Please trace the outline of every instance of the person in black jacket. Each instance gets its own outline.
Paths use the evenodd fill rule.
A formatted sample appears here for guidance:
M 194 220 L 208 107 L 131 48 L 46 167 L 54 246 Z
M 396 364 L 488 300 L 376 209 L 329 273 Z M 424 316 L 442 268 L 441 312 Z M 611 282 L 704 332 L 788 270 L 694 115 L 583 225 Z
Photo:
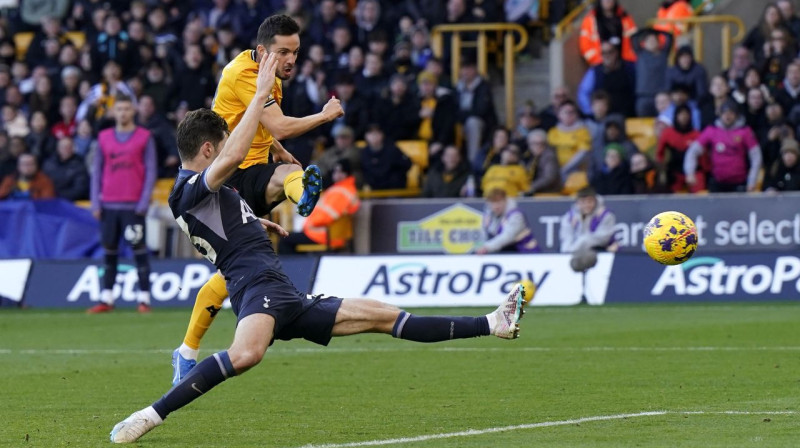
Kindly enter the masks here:
M 457 85 L 459 107 L 458 112 L 458 118 L 464 127 L 464 138 L 466 145 L 468 159 L 473 160 L 480 150 L 488 130 L 493 128 L 497 121 L 495 108 L 492 98 L 491 87 L 488 82 L 479 76 L 475 62 L 467 58 L 461 67 L 459 81 Z
M 780 159 L 776 160 L 773 166 L 767 174 L 767 179 L 765 183 L 765 191 L 800 191 L 800 160 L 800 147 L 795 139 L 787 139 L 783 141 Z
M 343 125 L 350 127 L 354 132 L 356 140 L 363 139 L 366 128 L 369 123 L 369 109 L 367 101 L 363 95 L 355 89 L 354 79 L 350 74 L 342 73 L 337 78 L 335 85 L 336 98 L 340 100 L 340 103 L 345 113 L 331 123 L 333 129 Z
M 372 112 L 373 121 L 378 123 L 384 130 L 387 138 L 393 141 L 416 139 L 421 121 L 419 114 L 420 108 L 420 101 L 415 95 L 409 92 L 407 85 L 402 75 L 396 74 L 391 77 L 388 89 L 376 102 Z
M 593 180 L 592 185 L 599 195 L 610 195 L 633 194 L 633 179 L 630 171 L 629 166 L 625 160 L 625 150 L 621 145 L 614 143 L 607 146 L 604 165 L 600 174 Z
M 461 151 L 455 145 L 449 145 L 442 151 L 441 162 L 429 170 L 423 191 L 423 197 L 448 198 L 464 197 L 466 193 L 465 186 L 470 173 L 468 165 L 464 161 L 461 155 Z
M 60 198 L 66 199 L 72 201 L 89 199 L 89 187 L 90 183 L 89 176 L 84 159 L 75 153 L 73 142 L 71 138 L 63 138 L 58 140 L 56 153 L 46 160 L 42 167 L 42 171 L 52 180 L 55 190 L 56 195 Z
M 209 107 L 215 88 L 215 81 L 213 75 L 210 70 L 203 66 L 203 62 L 204 58 L 202 49 L 200 45 L 193 44 L 186 47 L 183 59 L 183 63 L 173 78 L 173 84 L 172 88 L 174 105 L 177 105 L 182 102 L 186 102 L 189 110 L 192 110 L 205 107 Z
M 428 141 L 429 151 L 432 155 L 440 152 L 442 148 L 455 142 L 455 133 L 456 117 L 453 112 L 457 106 L 451 90 L 446 88 L 437 88 L 438 82 L 436 75 L 427 71 L 423 71 L 418 76 L 417 80 L 420 99 L 419 115 L 421 122 L 418 131 L 418 138 Z
M 154 99 L 147 95 L 143 95 L 139 100 L 137 107 L 137 121 L 139 125 L 150 131 L 156 147 L 158 172 L 159 178 L 173 177 L 177 174 L 180 161 L 178 156 L 175 129 L 157 110 Z
M 362 153 L 362 165 L 364 180 L 364 184 L 369 186 L 372 190 L 401 189 L 406 187 L 407 181 L 407 172 L 411 166 L 411 161 L 401 150 L 391 142 L 386 142 L 384 132 L 378 124 L 370 124 L 365 135 L 367 144 Z
M 108 61 L 112 60 L 118 63 L 122 69 L 124 77 L 130 76 L 138 67 L 133 66 L 135 62 L 129 35 L 122 28 L 122 24 L 120 19 L 117 15 L 110 14 L 105 18 L 104 25 L 104 31 L 97 36 L 95 41 L 91 42 L 91 55 L 93 67 L 103 67 Z

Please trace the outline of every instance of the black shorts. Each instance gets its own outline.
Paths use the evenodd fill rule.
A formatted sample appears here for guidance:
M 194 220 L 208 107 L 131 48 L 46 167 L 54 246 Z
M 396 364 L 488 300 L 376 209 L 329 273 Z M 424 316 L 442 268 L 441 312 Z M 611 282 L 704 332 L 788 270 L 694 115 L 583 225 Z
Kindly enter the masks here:
M 114 249 L 118 248 L 121 235 L 130 246 L 136 248 L 145 244 L 145 217 L 137 214 L 132 210 L 120 210 L 103 208 L 101 214 L 101 242 L 104 248 Z
M 275 169 L 283 163 L 266 163 L 253 165 L 244 169 L 237 169 L 226 183 L 237 190 L 239 194 L 251 208 L 256 216 L 261 217 L 265 216 L 282 201 L 276 202 L 271 204 L 267 204 L 266 199 L 266 190 L 270 180 L 274 174 Z
M 299 292 L 284 274 L 273 271 L 266 271 L 231 297 L 231 305 L 237 317 L 237 322 L 252 314 L 269 314 L 275 318 L 275 340 L 289 340 L 302 338 L 314 343 L 325 346 L 329 343 L 336 316 L 342 300 L 335 297 L 311 296 Z

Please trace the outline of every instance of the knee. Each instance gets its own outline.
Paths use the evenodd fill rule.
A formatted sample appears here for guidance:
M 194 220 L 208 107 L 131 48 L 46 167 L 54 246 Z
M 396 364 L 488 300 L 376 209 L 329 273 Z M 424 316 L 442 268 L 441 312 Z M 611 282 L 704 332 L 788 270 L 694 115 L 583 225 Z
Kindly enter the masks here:
M 228 352 L 231 362 L 236 372 L 241 373 L 259 364 L 263 357 L 265 352 L 246 348 L 241 350 L 230 349 Z
M 274 185 L 282 188 L 285 179 L 288 174 L 298 171 L 302 171 L 302 167 L 300 165 L 292 164 L 283 164 L 275 168 L 274 175 L 270 179 L 270 183 Z

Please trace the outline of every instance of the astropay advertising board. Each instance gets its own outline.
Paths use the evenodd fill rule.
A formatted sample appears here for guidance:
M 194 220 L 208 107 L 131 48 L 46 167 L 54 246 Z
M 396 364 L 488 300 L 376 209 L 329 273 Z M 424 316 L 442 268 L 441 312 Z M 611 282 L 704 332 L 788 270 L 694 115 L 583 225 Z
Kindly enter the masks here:
M 348 298 L 365 297 L 379 300 L 402 307 L 489 306 L 496 306 L 508 293 L 513 285 L 523 279 L 530 279 L 538 286 L 533 305 L 574 305 L 581 302 L 583 291 L 582 275 L 572 271 L 569 265 L 570 255 L 537 254 L 533 255 L 491 255 L 363 256 L 348 257 L 334 256 L 322 256 L 318 267 L 312 293 Z M 603 304 L 614 259 L 614 254 L 599 254 L 597 266 L 586 275 L 587 300 L 591 304 Z

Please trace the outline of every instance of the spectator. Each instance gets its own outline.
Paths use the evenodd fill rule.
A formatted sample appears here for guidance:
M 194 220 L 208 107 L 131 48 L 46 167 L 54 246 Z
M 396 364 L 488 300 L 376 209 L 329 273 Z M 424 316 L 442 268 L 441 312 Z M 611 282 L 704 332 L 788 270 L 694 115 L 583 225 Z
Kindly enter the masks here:
M 630 39 L 636 32 L 637 28 L 633 19 L 619 4 L 617 0 L 599 0 L 584 18 L 581 27 L 579 45 L 581 54 L 589 65 L 594 66 L 602 63 L 604 57 L 601 53 L 601 44 L 610 43 L 621 47 L 621 55 L 623 60 L 635 63 L 636 57 Z
M 673 36 L 665 31 L 655 31 L 651 29 L 644 29 L 636 33 L 632 38 L 632 46 L 637 55 L 636 70 L 636 115 L 640 117 L 652 117 L 657 115 L 654 102 L 655 95 L 667 87 L 666 75 L 669 63 L 669 57 L 673 44 Z M 678 0 L 677 4 L 686 4 Z
M 58 18 L 52 17 L 45 17 L 42 21 L 40 30 L 36 31 L 29 45 L 25 55 L 25 62 L 32 67 L 46 57 L 46 49 L 48 42 L 53 41 L 63 45 L 68 42 L 62 28 L 61 22 Z
M 409 84 L 413 85 L 417 75 L 418 71 L 412 64 L 411 57 L 411 47 L 409 42 L 405 41 L 400 41 L 394 45 L 393 53 L 391 58 L 392 66 L 392 73 L 402 75 L 403 79 Z
M 131 76 L 136 68 L 129 34 L 122 29 L 122 24 L 120 18 L 113 14 L 109 14 L 104 21 L 103 32 L 99 34 L 91 44 L 92 63 L 93 67 L 103 67 L 108 61 L 115 61 L 121 68 L 123 77 Z
M 27 148 L 30 153 L 37 157 L 37 161 L 43 161 L 55 152 L 56 142 L 50 132 L 47 119 L 43 112 L 36 112 L 31 116 L 30 125 L 30 132 L 25 138 Z
M 667 87 L 670 91 L 676 86 L 680 85 L 685 87 L 691 101 L 697 102 L 705 98 L 708 93 L 708 76 L 705 67 L 695 61 L 692 49 L 687 45 L 678 49 L 676 56 L 676 61 L 675 65 L 667 70 Z
M 101 221 L 101 241 L 105 250 L 103 286 L 99 303 L 89 309 L 88 313 L 102 313 L 112 311 L 114 304 L 113 287 L 116 281 L 119 243 L 121 236 L 133 248 L 138 274 L 140 288 L 137 298 L 139 312 L 150 312 L 150 273 L 149 256 L 145 241 L 145 219 L 157 173 L 155 145 L 149 131 L 136 125 L 134 121 L 135 109 L 131 98 L 120 95 L 115 100 L 113 109 L 116 127 L 101 131 L 98 137 L 98 154 L 94 157 L 91 184 L 91 205 L 94 216 Z
M 774 96 L 776 101 L 781 104 L 784 112 L 788 115 L 800 102 L 800 62 L 791 62 L 786 69 L 786 75 L 782 82 L 779 86 Z
M 347 21 L 336 9 L 336 4 L 335 0 L 322 0 L 319 3 L 314 17 L 309 28 L 309 36 L 313 42 L 320 45 L 327 46 L 326 50 L 330 51 L 332 48 L 331 44 L 334 31 L 338 26 L 347 26 Z
M 357 28 L 356 37 L 356 41 L 363 47 L 367 45 L 369 34 L 375 30 L 382 29 L 383 25 L 381 21 L 381 7 L 378 0 L 359 0 L 353 13 Z
M 626 160 L 625 150 L 619 143 L 612 143 L 606 146 L 604 161 L 599 173 L 592 180 L 591 184 L 599 195 L 614 195 L 633 194 L 633 177 L 629 166 Z
M 335 27 L 332 34 L 331 48 L 325 49 L 326 57 L 330 60 L 329 65 L 337 68 L 340 72 L 346 69 L 354 76 L 362 72 L 365 58 L 363 49 L 352 42 L 352 34 L 349 26 L 345 24 L 340 24 Z M 352 53 L 356 48 L 358 52 L 358 56 Z
M 499 126 L 494 129 L 491 142 L 484 146 L 479 154 L 472 162 L 472 169 L 477 178 L 477 182 L 480 184 L 481 179 L 490 166 L 495 165 L 500 163 L 500 155 L 503 149 L 510 144 L 510 140 L 511 134 L 505 127 Z
M 763 165 L 767 171 L 772 168 L 775 162 L 779 159 L 783 143 L 786 139 L 795 139 L 795 132 L 791 125 L 786 119 L 782 108 L 779 103 L 773 103 L 766 106 L 766 124 L 765 131 L 760 135 L 756 133 L 762 152 Z
M 788 139 L 783 141 L 780 153 L 780 158 L 775 161 L 767 174 L 767 178 L 765 184 L 765 191 L 773 192 L 796 191 L 800 191 L 800 164 L 797 163 L 800 158 L 800 147 L 795 139 Z
M 141 97 L 137 107 L 137 121 L 139 125 L 149 131 L 155 144 L 157 165 L 158 169 L 158 177 L 164 178 L 176 176 L 180 162 L 177 151 L 177 146 L 175 130 L 160 113 L 157 112 L 153 98 L 145 95 Z
M 615 119 L 625 119 L 618 115 L 609 115 L 610 103 L 610 99 L 606 91 L 598 90 L 591 95 L 591 115 L 584 120 L 586 126 L 590 133 L 592 143 L 603 138 L 608 120 Z
M 238 31 L 238 39 L 247 45 L 251 45 L 257 33 L 258 28 L 266 16 L 270 16 L 271 9 L 260 0 L 244 0 L 242 7 L 241 18 L 241 27 Z M 316 27 L 312 26 L 312 30 Z
M 559 164 L 562 168 L 562 177 L 566 177 L 570 173 L 580 168 L 591 146 L 591 137 L 588 129 L 579 117 L 577 106 L 571 101 L 565 101 L 558 110 L 558 124 L 547 133 L 547 143 L 554 148 L 558 157 Z
M 635 115 L 636 94 L 636 69 L 635 64 L 620 59 L 618 48 L 610 43 L 602 43 L 602 50 L 603 59 L 602 63 L 589 69 L 586 73 L 579 86 L 578 99 L 582 112 L 587 115 L 591 113 L 590 97 L 593 92 L 600 90 L 605 91 L 611 99 L 610 106 L 610 112 L 620 114 L 626 117 L 631 117 Z
M 719 114 L 719 110 L 722 104 L 730 98 L 730 89 L 725 79 L 721 74 L 712 78 L 710 86 L 710 95 L 700 104 L 701 122 L 702 129 L 713 123 Z
M 30 132 L 27 119 L 25 117 L 16 106 L 7 103 L 2 109 L 2 116 L 3 130 L 11 137 L 26 137 Z
M 377 99 L 382 91 L 387 86 L 387 79 L 384 73 L 383 64 L 381 57 L 373 53 L 367 53 L 365 57 L 365 62 L 363 71 L 357 79 L 356 84 L 359 92 L 364 95 L 366 101 L 373 101 Z
M 561 253 L 571 253 L 570 267 L 577 272 L 584 272 L 596 265 L 598 252 L 615 250 L 616 244 L 614 236 L 616 219 L 613 213 L 605 207 L 603 199 L 590 186 L 578 191 L 576 202 L 561 219 L 559 235 Z
M 463 161 L 460 150 L 455 145 L 448 145 L 442 152 L 440 163 L 436 164 L 429 170 L 423 190 L 422 196 L 430 198 L 456 198 L 466 196 L 466 185 L 470 172 L 467 164 Z
M 675 108 L 679 106 L 685 105 L 689 107 L 692 115 L 692 124 L 695 129 L 701 129 L 701 122 L 702 124 L 701 114 L 695 102 L 690 101 L 688 90 L 688 87 L 682 84 L 673 85 L 669 94 L 669 98 L 670 102 L 668 107 L 664 111 L 659 114 L 658 119 L 671 126 L 674 116 Z
M 144 84 L 142 94 L 150 97 L 155 103 L 156 109 L 163 112 L 169 110 L 170 102 L 170 86 L 166 79 L 166 72 L 161 62 L 154 60 L 149 63 L 146 68 Z
M 744 83 L 744 79 L 746 75 L 747 70 L 752 67 L 754 62 L 751 51 L 747 47 L 740 45 L 733 50 L 733 61 L 731 67 L 724 71 L 722 75 L 728 83 L 730 90 L 734 90 Z
M 173 105 L 178 105 L 179 103 L 186 102 L 188 108 L 192 110 L 204 107 L 209 107 L 216 87 L 214 78 L 207 68 L 203 64 L 204 58 L 202 48 L 198 45 L 187 45 L 183 58 L 183 63 L 177 70 L 174 76 L 172 87 L 172 93 Z
M 103 80 L 99 83 L 92 86 L 90 91 L 78 108 L 76 115 L 76 119 L 80 121 L 84 119 L 97 120 L 106 118 L 111 120 L 114 100 L 118 93 L 130 97 L 135 102 L 133 95 L 133 91 L 122 81 L 122 74 L 120 65 L 114 61 L 108 61 L 103 68 Z
M 362 139 L 369 123 L 369 112 L 368 99 L 362 96 L 360 92 L 355 89 L 355 85 L 352 77 L 348 74 L 340 74 L 337 79 L 335 85 L 336 96 L 345 112 L 343 116 L 336 119 L 333 123 L 334 127 L 345 125 L 353 129 L 354 135 L 356 139 Z
M 302 233 L 292 233 L 280 241 L 279 252 L 283 254 L 296 253 L 296 246 L 302 244 L 323 244 L 333 249 L 339 249 L 345 247 L 347 241 L 340 239 L 332 239 L 328 241 L 328 229 L 335 222 L 343 217 L 354 215 L 361 206 L 356 187 L 356 181 L 350 166 L 349 160 L 341 159 L 335 163 L 332 173 L 334 184 L 323 191 L 318 204 L 308 218 L 304 221 Z
M 528 134 L 533 130 L 541 128 L 541 120 L 535 111 L 533 101 L 527 101 L 525 105 L 520 110 L 517 117 L 517 124 L 513 130 L 512 137 L 513 139 L 521 144 L 526 140 Z
M 207 13 L 206 27 L 212 29 L 217 29 L 223 27 L 228 27 L 232 29 L 241 29 L 242 25 L 241 20 L 241 10 L 238 3 L 231 0 L 213 0 L 213 6 Z
M 491 129 L 497 123 L 496 114 L 491 91 L 491 86 L 479 75 L 474 60 L 465 60 L 461 67 L 459 80 L 457 86 L 459 106 L 458 113 L 458 121 L 463 124 L 464 137 L 468 157 L 471 161 L 476 157 L 483 143 L 487 129 Z
M 779 9 L 785 25 L 791 33 L 794 39 L 796 40 L 800 39 L 800 20 L 795 13 L 793 0 L 777 0 L 776 5 Z
M 492 190 L 498 189 L 502 190 L 510 197 L 517 197 L 520 193 L 528 191 L 530 184 L 530 180 L 526 171 L 520 162 L 520 150 L 518 146 L 514 144 L 510 144 L 502 150 L 500 157 L 500 164 L 490 166 L 481 180 L 481 189 L 485 195 L 489 194 Z
M 791 64 L 797 55 L 797 50 L 788 30 L 781 28 L 771 30 L 770 41 L 764 46 L 764 60 L 760 67 L 760 71 L 763 84 L 774 94 L 778 90 L 779 86 L 785 75 L 788 65 Z
M 24 153 L 19 156 L 17 160 L 17 168 L 16 173 L 5 176 L 0 184 L 0 199 L 31 199 L 35 200 L 56 198 L 53 183 L 47 175 L 39 170 L 36 158 L 30 154 Z
M 558 158 L 552 147 L 548 146 L 547 141 L 547 135 L 545 131 L 538 129 L 529 133 L 526 140 L 528 151 L 532 156 L 529 168 L 531 183 L 525 194 L 527 196 L 531 196 L 542 193 L 560 193 L 562 186 L 562 181 L 558 162 Z
M 457 106 L 451 90 L 446 88 L 437 88 L 437 77 L 430 72 L 424 71 L 417 76 L 417 81 L 420 99 L 419 117 L 421 121 L 418 130 L 418 137 L 428 142 L 430 154 L 437 154 L 442 148 L 455 142 L 455 133 L 456 117 L 453 112 Z
M 631 158 L 631 172 L 633 188 L 633 194 L 650 194 L 656 192 L 657 173 L 653 164 L 645 154 L 641 153 L 636 153 Z
M 503 189 L 492 189 L 486 196 L 486 203 L 483 220 L 484 243 L 475 250 L 475 254 L 483 254 L 503 252 L 530 253 L 540 252 L 539 246 L 524 214 L 518 207 L 516 201 L 508 196 Z
M 77 101 L 75 97 L 71 96 L 65 96 L 61 98 L 59 106 L 60 121 L 53 125 L 51 129 L 51 134 L 57 139 L 72 137 L 75 135 L 77 128 L 77 123 L 75 117 L 77 109 Z
M 392 143 L 386 142 L 384 133 L 381 127 L 376 124 L 369 125 L 365 134 L 367 145 L 362 152 L 361 164 L 363 171 L 365 185 L 374 190 L 401 189 L 405 188 L 407 184 L 407 173 L 411 166 L 411 162 L 405 154 Z
M 94 153 L 96 149 L 97 142 L 93 134 L 93 130 L 91 124 L 86 120 L 78 122 L 74 143 L 76 154 L 77 154 L 86 159 L 87 163 L 90 166 Z
M 746 73 L 743 83 L 737 86 L 736 90 L 731 93 L 731 97 L 739 104 L 742 105 L 746 104 L 748 93 L 753 88 L 762 90 L 764 98 L 772 98 L 769 90 L 766 86 L 762 84 L 760 71 L 755 67 L 750 67 L 746 72 Z
M 763 93 L 760 89 L 754 88 L 748 91 L 744 115 L 745 123 L 755 134 L 761 142 L 766 135 L 768 126 L 766 114 L 766 100 Z
M 49 77 L 44 76 L 35 80 L 34 86 L 34 90 L 31 94 L 28 101 L 30 113 L 41 112 L 44 114 L 46 119 L 50 122 L 55 122 L 58 118 L 56 105 L 57 99 L 52 88 L 52 82 Z
M 427 29 L 423 26 L 418 26 L 414 28 L 411 37 L 411 60 L 413 65 L 419 70 L 423 70 L 426 66 L 428 61 L 433 57 L 433 53 L 430 47 L 430 40 Z
M 538 113 L 541 120 L 541 126 L 544 130 L 548 131 L 554 127 L 555 127 L 558 122 L 558 111 L 561 105 L 566 101 L 570 100 L 570 92 L 568 87 L 564 86 L 561 86 L 554 89 L 551 96 L 551 103 L 545 108 Z
M 58 197 L 71 201 L 83 200 L 88 199 L 90 182 L 88 173 L 85 162 L 79 155 L 75 154 L 73 142 L 71 138 L 67 137 L 58 140 L 56 153 L 51 156 L 44 162 L 42 170 L 52 181 L 55 188 L 55 192 Z
M 61 83 L 59 87 L 59 96 L 72 96 L 78 99 L 79 95 L 79 87 L 81 80 L 82 74 L 79 68 L 75 66 L 67 66 L 62 69 L 60 79 L 61 79 Z
M 363 178 L 361 166 L 361 151 L 355 147 L 355 137 L 353 129 L 345 125 L 338 125 L 333 128 L 334 145 L 324 151 L 320 157 L 316 159 L 313 163 L 319 167 L 323 177 L 329 185 L 329 179 L 332 179 L 333 170 L 338 162 L 343 159 L 348 161 L 349 168 L 348 171 L 356 180 L 356 184 L 360 189 L 363 184 Z
M 700 133 L 694 129 L 691 123 L 691 113 L 687 105 L 676 107 L 672 126 L 663 130 L 659 138 L 656 155 L 656 162 L 665 167 L 668 184 L 671 192 L 677 192 L 684 191 L 687 187 L 690 192 L 694 193 L 706 189 L 707 157 L 703 157 L 700 162 L 700 169 L 696 171 L 694 184 L 687 185 L 684 173 L 684 157 L 691 144 L 696 140 Z
M 623 160 L 627 163 L 634 154 L 640 151 L 633 142 L 627 137 L 625 120 L 618 116 L 611 116 L 606 122 L 605 130 L 600 138 L 596 140 L 592 140 L 592 147 L 589 159 L 588 175 L 590 182 L 601 174 L 607 157 L 607 149 L 610 144 L 618 144 L 622 151 Z
M 778 7 L 774 3 L 770 3 L 765 6 L 760 22 L 750 30 L 744 40 L 743 44 L 753 55 L 756 64 L 762 64 L 765 59 L 765 45 L 770 41 L 773 29 L 787 29 L 785 22 Z
M 685 19 L 694 16 L 694 11 L 692 6 L 688 0 L 664 0 L 659 9 L 657 15 L 657 19 Z M 685 24 L 671 23 L 658 23 L 653 27 L 657 30 L 671 34 L 676 40 L 688 30 Z M 665 47 L 671 49 L 673 45 L 669 45 Z
M 420 101 L 416 96 L 408 92 L 407 84 L 401 75 L 394 74 L 391 78 L 388 91 L 378 99 L 373 109 L 372 115 L 374 119 L 385 131 L 386 137 L 392 141 L 415 139 L 418 135 L 421 120 L 420 111 Z
M 710 167 L 710 177 L 707 182 L 709 191 L 714 192 L 728 192 L 755 191 L 758 174 L 762 164 L 761 150 L 752 130 L 745 125 L 744 119 L 740 117 L 737 104 L 731 100 L 722 105 L 720 118 L 716 124 L 705 129 L 687 151 L 684 163 L 684 170 L 687 184 L 693 186 L 697 181 L 696 173 L 699 159 L 706 151 L 709 155 Z

